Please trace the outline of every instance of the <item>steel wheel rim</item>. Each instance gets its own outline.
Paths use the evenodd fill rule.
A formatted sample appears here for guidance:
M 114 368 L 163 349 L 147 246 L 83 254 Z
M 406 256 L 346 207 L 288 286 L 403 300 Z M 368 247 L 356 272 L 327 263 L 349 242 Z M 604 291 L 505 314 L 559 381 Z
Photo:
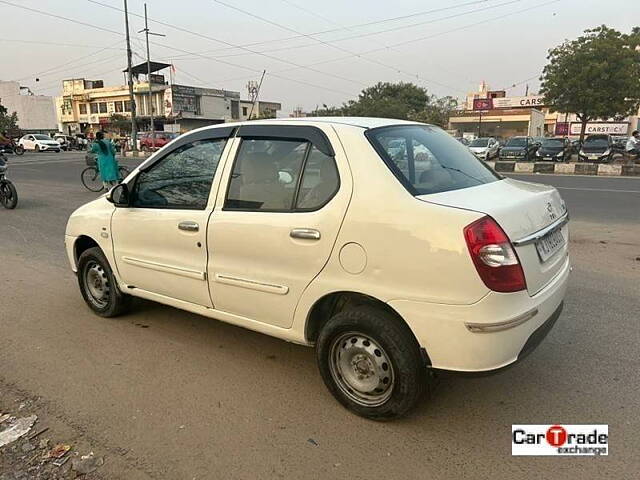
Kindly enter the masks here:
M 105 270 L 100 264 L 94 261 L 92 261 L 87 264 L 85 271 L 85 290 L 90 301 L 98 308 L 103 308 L 107 306 L 110 298 L 110 288 L 108 278 Z
M 330 349 L 330 372 L 334 381 L 341 391 L 354 402 L 362 406 L 373 407 L 384 404 L 391 397 L 394 388 L 395 378 L 392 362 L 382 347 L 370 337 L 359 332 L 348 332 L 337 337 L 332 343 Z

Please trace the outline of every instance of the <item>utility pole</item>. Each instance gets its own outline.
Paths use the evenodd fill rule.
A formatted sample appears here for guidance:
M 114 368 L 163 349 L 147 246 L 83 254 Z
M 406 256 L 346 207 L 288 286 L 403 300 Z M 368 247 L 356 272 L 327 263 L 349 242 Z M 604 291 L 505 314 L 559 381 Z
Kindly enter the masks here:
M 146 40 L 147 66 L 148 95 L 148 100 L 150 121 L 152 148 L 155 148 L 155 130 L 153 110 L 153 95 L 150 74 L 151 76 L 150 54 L 149 39 L 149 35 L 159 36 L 163 37 L 166 35 L 150 32 L 148 26 L 147 5 L 145 2 L 144 6 L 145 24 L 145 28 L 137 33 L 145 32 Z
M 126 29 L 127 58 L 128 66 L 128 84 L 131 109 L 131 121 L 132 123 L 131 128 L 132 150 L 137 152 L 137 137 L 136 114 L 136 107 L 133 88 L 132 65 L 132 53 L 130 41 L 127 0 L 124 0 L 125 25 Z
M 255 97 L 253 100 L 252 106 L 248 118 L 250 121 L 254 108 L 258 102 L 259 94 L 264 77 L 266 73 L 266 70 L 263 70 L 261 78 L 256 90 L 255 91 Z M 258 109 L 258 113 L 259 115 L 259 111 Z

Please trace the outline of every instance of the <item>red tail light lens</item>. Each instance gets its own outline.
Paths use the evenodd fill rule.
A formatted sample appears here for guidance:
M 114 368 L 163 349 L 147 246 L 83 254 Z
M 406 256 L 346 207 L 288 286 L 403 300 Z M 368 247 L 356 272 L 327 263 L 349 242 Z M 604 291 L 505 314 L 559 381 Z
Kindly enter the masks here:
M 464 232 L 465 239 L 474 264 L 479 275 L 487 287 L 496 292 L 514 292 L 526 289 L 526 280 L 520 263 L 516 253 L 509 239 L 500 226 L 490 217 L 486 216 L 465 227 Z

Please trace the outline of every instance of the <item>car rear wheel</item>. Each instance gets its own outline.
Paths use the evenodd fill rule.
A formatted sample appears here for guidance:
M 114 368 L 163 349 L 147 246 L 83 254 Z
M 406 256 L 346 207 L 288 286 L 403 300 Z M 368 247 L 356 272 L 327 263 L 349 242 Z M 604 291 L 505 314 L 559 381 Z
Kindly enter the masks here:
M 385 311 L 369 307 L 362 307 L 341 312 L 330 319 L 321 331 L 317 343 L 317 360 L 319 369 L 326 386 L 336 399 L 347 408 L 361 416 L 376 420 L 386 420 L 396 418 L 406 414 L 418 403 L 427 386 L 428 377 L 425 363 L 422 358 L 419 345 L 409 328 L 399 319 Z
M 83 252 L 79 257 L 77 274 L 80 290 L 85 301 L 94 313 L 103 317 L 114 317 L 123 314 L 130 308 L 130 297 L 121 292 L 108 262 L 102 251 L 99 247 L 93 247 Z

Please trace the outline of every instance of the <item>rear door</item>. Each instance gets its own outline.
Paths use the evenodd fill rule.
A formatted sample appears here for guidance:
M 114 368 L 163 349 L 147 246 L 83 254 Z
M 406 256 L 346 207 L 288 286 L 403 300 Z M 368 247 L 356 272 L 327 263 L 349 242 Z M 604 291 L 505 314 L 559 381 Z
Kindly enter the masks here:
M 216 309 L 253 320 L 285 328 L 291 327 L 295 307 L 303 291 L 328 261 L 351 195 L 351 176 L 334 129 L 306 126 L 248 125 L 240 127 L 234 146 L 234 159 L 226 162 L 224 177 L 227 181 L 221 185 L 215 210 L 211 216 L 208 237 L 210 253 L 208 269 L 212 299 Z

